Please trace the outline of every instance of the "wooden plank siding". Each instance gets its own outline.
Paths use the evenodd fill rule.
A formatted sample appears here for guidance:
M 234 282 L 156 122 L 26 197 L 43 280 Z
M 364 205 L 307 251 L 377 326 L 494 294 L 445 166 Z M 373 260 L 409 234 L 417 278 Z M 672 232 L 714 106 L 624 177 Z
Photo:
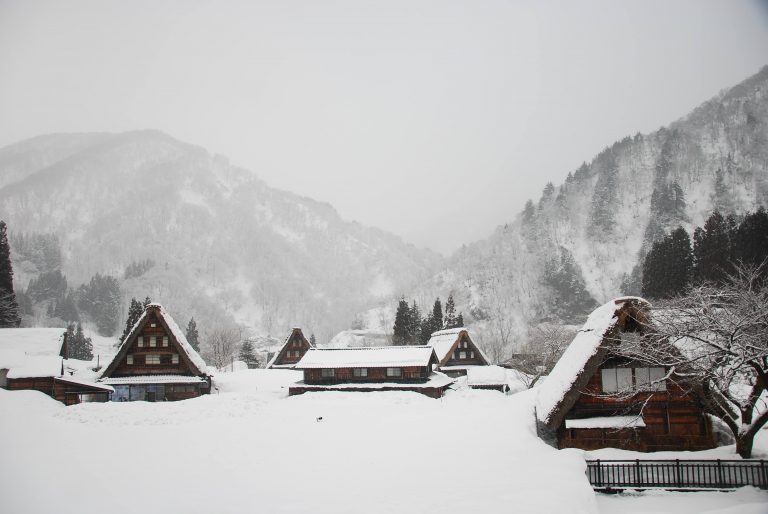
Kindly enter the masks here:
M 334 368 L 334 375 L 333 377 L 322 377 L 322 369 L 304 369 L 304 383 L 311 384 L 357 383 L 401 382 L 406 383 L 410 382 L 415 383 L 427 381 L 430 375 L 430 369 L 426 366 L 412 366 L 410 367 L 398 367 L 401 371 L 400 376 L 387 376 L 387 368 L 369 367 L 362 368 L 367 370 L 367 376 L 355 376 L 353 367 Z
M 590 379 L 587 386 L 567 415 L 567 419 L 580 419 L 605 416 L 632 415 L 641 415 L 646 427 L 620 429 L 610 428 L 566 429 L 564 422 L 557 431 L 558 447 L 563 448 L 579 448 L 587 450 L 609 447 L 629 449 L 637 451 L 696 450 L 710 449 L 716 446 L 710 420 L 705 416 L 702 408 L 693 396 L 671 381 L 666 382 L 667 391 L 640 392 L 628 398 L 604 396 L 601 369 L 616 366 L 610 362 L 599 369 Z
M 41 392 L 67 405 L 72 405 L 81 403 L 81 395 L 93 395 L 92 401 L 100 401 L 104 402 L 109 400 L 109 393 L 105 391 L 83 385 L 63 382 L 55 380 L 55 377 L 30 377 L 26 378 L 14 378 L 8 379 L 7 388 L 10 390 L 33 390 Z

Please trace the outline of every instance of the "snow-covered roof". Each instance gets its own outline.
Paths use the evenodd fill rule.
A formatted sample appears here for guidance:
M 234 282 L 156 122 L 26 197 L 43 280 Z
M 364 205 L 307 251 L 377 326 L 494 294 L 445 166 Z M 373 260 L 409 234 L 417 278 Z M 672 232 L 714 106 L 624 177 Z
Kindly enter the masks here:
M 470 386 L 488 386 L 503 385 L 508 384 L 507 369 L 494 365 L 488 366 L 467 366 L 467 384 Z
M 13 378 L 49 377 L 61 375 L 62 365 L 63 358 L 56 356 L 26 356 L 22 354 L 17 354 L 18 359 L 14 359 L 9 360 L 6 355 L 3 359 L 6 364 L 0 364 L 0 368 L 8 368 L 7 378 Z
M 459 338 L 462 332 L 466 332 L 467 336 L 484 361 L 490 362 L 482 350 L 475 344 L 473 339 L 467 328 L 463 327 L 442 330 L 432 333 L 429 341 L 426 345 L 433 347 L 439 362 L 444 362 L 449 355 L 454 345 Z
M 66 328 L 0 328 L 0 368 L 9 368 L 15 365 L 20 365 L 19 360 L 23 360 L 27 356 L 60 356 Z
M 114 392 L 114 388 L 109 385 L 102 383 L 97 383 L 65 375 L 60 377 L 55 377 L 54 380 L 63 382 L 71 384 L 80 385 L 96 389 L 100 389 L 105 391 Z
M 113 385 L 150 384 L 185 384 L 204 383 L 207 381 L 199 376 L 177 375 L 159 375 L 138 375 L 126 377 L 118 377 L 101 379 L 99 382 L 104 384 Z
M 566 429 L 572 429 L 607 428 L 613 429 L 632 428 L 643 428 L 647 426 L 641 416 L 607 416 L 605 417 L 596 417 L 581 419 L 565 419 L 565 425 Z
M 113 361 L 105 368 L 100 377 L 107 377 L 112 370 L 116 361 L 121 358 L 134 338 L 137 331 L 141 329 L 144 325 L 150 312 L 156 312 L 161 321 L 166 325 L 172 336 L 177 342 L 181 350 L 189 361 L 196 369 L 199 374 L 206 374 L 207 370 L 207 365 L 200 355 L 194 349 L 187 340 L 185 334 L 166 310 L 159 303 L 151 303 L 146 308 L 118 349 Z
M 619 320 L 617 313 L 627 303 L 638 304 L 642 306 L 651 306 L 648 302 L 641 298 L 635 297 L 622 297 L 608 302 L 593 311 L 543 383 L 538 388 L 536 403 L 537 419 L 543 423 L 548 423 L 552 414 L 561 403 L 567 393 L 573 389 L 577 380 L 583 373 L 587 364 L 598 352 L 606 335 L 613 331 Z
M 380 347 L 348 348 L 344 349 L 311 348 L 296 365 L 295 369 L 337 368 L 344 367 L 388 367 L 411 366 L 425 366 L 429 365 L 434 355 L 434 349 L 429 346 L 386 346 Z

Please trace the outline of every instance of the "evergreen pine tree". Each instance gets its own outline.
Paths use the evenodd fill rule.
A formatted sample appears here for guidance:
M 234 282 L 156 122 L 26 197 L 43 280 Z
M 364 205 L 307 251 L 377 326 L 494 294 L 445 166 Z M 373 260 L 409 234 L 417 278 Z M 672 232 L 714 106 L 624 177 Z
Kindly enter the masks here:
M 454 328 L 458 327 L 456 318 L 455 313 L 455 306 L 453 298 L 452 293 L 450 293 L 445 305 L 445 311 L 444 328 L 447 329 Z
M 409 317 L 408 344 L 420 344 L 421 340 L 421 312 L 414 299 L 410 308 Z
M 432 329 L 430 333 L 442 330 L 444 325 L 442 306 L 439 296 L 435 301 L 432 312 L 431 316 L 432 324 L 431 323 Z
M 125 327 L 120 339 L 123 342 L 133 327 L 139 319 L 143 313 L 144 309 L 141 303 L 134 298 L 131 298 L 130 304 L 127 316 Z
M 248 368 L 249 369 L 253 369 L 258 368 L 260 364 L 258 357 L 255 352 L 255 349 L 253 344 L 250 340 L 246 339 L 242 344 L 239 352 L 238 359 L 246 363 Z
M 464 326 L 464 324 L 463 313 L 460 312 L 457 317 L 456 320 L 456 328 L 463 328 Z
M 86 337 L 81 324 L 77 323 L 70 323 L 67 328 L 67 333 L 68 357 L 72 359 L 85 360 L 89 361 L 93 359 L 92 346 L 91 338 Z
M 718 211 L 714 211 L 706 221 L 703 228 L 696 228 L 694 232 L 694 245 L 693 249 L 694 259 L 694 276 L 697 281 L 712 281 L 721 284 L 728 274 L 733 271 L 731 257 L 733 252 L 732 239 L 734 235 L 728 222 Z
M 10 256 L 10 248 L 7 236 L 7 228 L 5 222 L 0 220 L 0 327 L 15 327 L 19 326 L 20 322 L 19 308 L 13 286 L 13 271 Z
M 316 338 L 314 334 L 315 333 L 311 333 L 309 341 L 311 346 L 314 347 L 316 346 Z
M 187 340 L 194 350 L 198 352 L 200 351 L 199 342 L 199 336 L 198 332 L 194 318 L 191 318 L 188 324 L 185 335 Z
M 646 256 L 643 266 L 642 291 L 643 295 L 650 298 L 668 298 L 683 293 L 690 283 L 693 272 L 693 255 L 689 234 L 680 226 L 661 241 L 654 243 L 651 249 Z
M 738 226 L 735 237 L 734 256 L 737 262 L 741 262 L 746 265 L 758 267 L 764 264 L 762 272 L 764 276 L 768 275 L 768 262 L 765 261 L 768 259 L 768 214 L 764 208 L 760 207 L 756 212 L 746 214 L 744 218 Z
M 426 344 L 430 340 L 434 327 L 434 322 L 431 314 L 428 314 L 425 318 L 421 320 L 420 327 L 420 338 L 419 342 L 422 344 Z
M 393 327 L 393 343 L 396 345 L 402 345 L 410 343 L 412 322 L 411 319 L 411 310 L 407 302 L 404 297 L 401 297 L 398 304 Z
M 152 302 L 151 298 L 148 296 L 146 296 L 144 301 L 143 304 L 143 308 L 146 309 Z

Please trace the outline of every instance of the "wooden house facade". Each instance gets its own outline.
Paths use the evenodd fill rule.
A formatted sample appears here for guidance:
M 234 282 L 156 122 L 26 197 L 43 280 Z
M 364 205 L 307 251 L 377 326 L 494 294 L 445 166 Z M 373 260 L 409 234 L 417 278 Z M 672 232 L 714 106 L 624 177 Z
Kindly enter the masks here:
M 37 376 L 35 377 L 27 377 L 7 378 L 7 390 L 35 390 L 43 393 L 67 405 L 73 405 L 81 403 L 98 402 L 108 402 L 114 390 L 111 386 L 83 381 L 70 376 Z
M 305 337 L 300 328 L 293 328 L 280 349 L 271 357 L 266 366 L 267 369 L 293 369 L 295 366 L 312 346 L 310 342 Z
M 289 388 L 289 395 L 301 394 L 310 391 L 358 391 L 362 392 L 381 391 L 414 391 L 435 398 L 440 398 L 454 380 L 442 374 L 432 371 L 438 361 L 433 349 L 428 346 L 388 346 L 338 349 L 310 349 L 294 368 L 303 371 L 304 379 Z
M 438 361 L 438 370 L 452 377 L 465 376 L 469 366 L 490 366 L 490 361 L 472 339 L 469 332 L 466 328 L 461 327 L 433 332 L 427 345 L 434 348 Z
M 193 398 L 210 392 L 211 380 L 204 361 L 188 342 L 184 334 L 168 313 L 158 304 L 149 304 L 119 348 L 114 358 L 102 372 L 99 382 L 115 387 L 112 401 L 173 401 Z
M 711 423 L 694 388 L 682 388 L 676 380 L 671 380 L 667 369 L 650 366 L 621 356 L 621 340 L 627 337 L 639 337 L 649 314 L 650 305 L 642 299 L 632 297 L 615 300 L 595 310 L 539 389 L 536 404 L 537 424 L 540 436 L 559 448 L 579 448 L 587 450 L 609 447 L 648 452 L 710 449 L 716 445 Z

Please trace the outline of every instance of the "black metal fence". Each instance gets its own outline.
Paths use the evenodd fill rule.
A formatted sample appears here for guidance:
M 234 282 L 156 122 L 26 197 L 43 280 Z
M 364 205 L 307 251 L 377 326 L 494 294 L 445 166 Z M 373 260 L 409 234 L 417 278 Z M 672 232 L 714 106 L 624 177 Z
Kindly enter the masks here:
M 607 491 L 621 489 L 640 489 L 657 488 L 685 490 L 706 489 L 732 489 L 744 486 L 753 486 L 763 489 L 768 489 L 768 463 L 764 460 L 638 460 L 587 460 L 587 476 L 594 489 Z

